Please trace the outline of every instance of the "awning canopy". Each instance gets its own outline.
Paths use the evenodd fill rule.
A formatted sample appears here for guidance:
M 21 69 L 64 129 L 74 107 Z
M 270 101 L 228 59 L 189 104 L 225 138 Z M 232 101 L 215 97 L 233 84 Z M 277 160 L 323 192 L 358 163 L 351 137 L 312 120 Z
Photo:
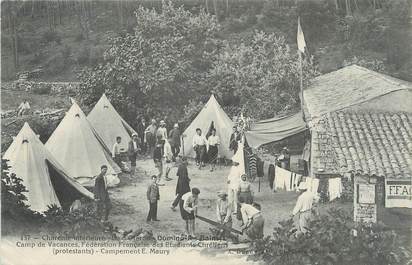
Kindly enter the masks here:
M 299 113 L 293 115 L 280 118 L 273 118 L 256 122 L 251 126 L 251 130 L 246 132 L 245 133 L 246 140 L 250 147 L 257 148 L 265 144 L 281 140 L 290 136 L 297 134 L 306 130 L 307 129 L 306 124 L 303 118 L 302 112 L 297 112 Z

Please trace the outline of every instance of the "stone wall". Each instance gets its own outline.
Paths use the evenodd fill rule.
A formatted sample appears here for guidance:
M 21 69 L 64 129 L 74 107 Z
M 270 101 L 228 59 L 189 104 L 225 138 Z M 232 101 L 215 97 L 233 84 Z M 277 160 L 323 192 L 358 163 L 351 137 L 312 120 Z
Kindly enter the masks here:
M 34 93 L 43 94 L 58 93 L 62 93 L 69 94 L 73 92 L 79 88 L 80 82 L 51 82 L 31 81 L 27 81 L 17 80 L 17 81 L 5 83 L 2 83 L 2 88 L 9 90 L 31 91 Z

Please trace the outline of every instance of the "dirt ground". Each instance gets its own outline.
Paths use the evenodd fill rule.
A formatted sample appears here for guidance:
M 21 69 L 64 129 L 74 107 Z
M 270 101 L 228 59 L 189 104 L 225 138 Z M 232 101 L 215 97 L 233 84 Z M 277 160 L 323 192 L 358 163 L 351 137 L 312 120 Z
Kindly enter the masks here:
M 120 176 L 121 182 L 119 186 L 111 189 L 110 192 L 113 204 L 112 212 L 109 218 L 114 225 L 122 229 L 133 229 L 140 227 L 151 229 L 155 235 L 179 235 L 184 233 L 184 222 L 181 218 L 179 210 L 173 211 L 170 208 L 175 196 L 175 190 L 177 179 L 176 174 L 177 168 L 173 167 L 169 175 L 174 180 L 170 181 L 163 181 L 166 186 L 160 186 L 160 200 L 158 206 L 158 217 L 161 222 L 154 222 L 147 224 L 146 219 L 148 211 L 148 203 L 146 199 L 146 189 L 150 182 L 150 176 L 157 173 L 152 159 L 145 158 L 138 161 L 137 172 L 135 175 L 124 174 Z M 201 190 L 200 197 L 198 214 L 205 217 L 216 220 L 215 208 L 216 196 L 218 190 L 226 190 L 227 186 L 226 182 L 230 167 L 228 166 L 218 166 L 214 172 L 210 172 L 209 167 L 203 168 L 200 170 L 194 165 L 194 161 L 189 161 L 188 170 L 191 181 L 191 187 L 197 187 Z M 259 183 L 257 178 L 253 183 L 253 188 L 255 201 L 261 204 L 262 210 L 265 220 L 265 235 L 269 235 L 278 222 L 289 217 L 295 204 L 298 194 L 295 192 L 271 191 L 266 180 L 262 179 L 259 192 Z M 204 234 L 209 234 L 210 225 L 197 219 L 197 233 Z M 233 228 L 239 228 L 240 224 L 235 220 Z M 323 208 L 334 207 L 337 205 L 331 204 L 326 204 Z

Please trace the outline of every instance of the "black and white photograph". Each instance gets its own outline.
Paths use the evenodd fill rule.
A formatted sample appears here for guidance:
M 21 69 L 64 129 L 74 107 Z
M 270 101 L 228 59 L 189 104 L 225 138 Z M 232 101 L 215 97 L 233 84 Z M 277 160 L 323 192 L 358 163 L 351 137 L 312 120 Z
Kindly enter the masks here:
M 412 265 L 412 0 L 1 0 L 1 220 L 0 263 L 6 265 L 123 265 L 134 264 L 157 265 Z

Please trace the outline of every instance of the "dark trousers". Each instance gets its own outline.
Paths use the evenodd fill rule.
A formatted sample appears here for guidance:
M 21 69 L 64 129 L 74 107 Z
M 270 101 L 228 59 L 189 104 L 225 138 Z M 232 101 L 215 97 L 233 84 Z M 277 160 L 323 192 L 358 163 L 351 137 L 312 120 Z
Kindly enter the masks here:
M 130 165 L 135 167 L 136 165 L 137 154 L 135 153 L 129 156 L 129 158 L 131 163 L 132 164 Z
M 116 154 L 114 158 L 114 162 L 123 170 L 123 167 L 121 155 Z
M 177 206 L 179 203 L 183 195 L 184 194 L 177 194 L 175 199 L 172 204 L 173 207 L 177 207 Z
M 110 200 L 105 200 L 107 201 L 97 201 L 96 206 L 96 210 L 98 218 L 102 219 L 106 221 L 108 220 L 108 218 L 111 208 L 111 204 Z
M 141 144 L 140 142 L 141 148 L 141 152 L 142 154 L 146 154 L 147 148 L 147 143 L 144 142 L 144 136 L 140 136 L 140 138 Z
M 152 221 L 157 220 L 157 211 L 158 201 L 154 202 L 149 202 L 149 212 L 147 217 L 147 221 Z
M 206 146 L 204 145 L 200 145 L 202 146 L 197 146 L 196 150 L 195 148 L 196 156 L 196 163 L 199 163 L 204 162 L 204 158 L 206 151 Z
M 176 145 L 172 145 L 171 148 L 174 158 L 175 158 L 179 155 L 180 151 L 180 146 Z

